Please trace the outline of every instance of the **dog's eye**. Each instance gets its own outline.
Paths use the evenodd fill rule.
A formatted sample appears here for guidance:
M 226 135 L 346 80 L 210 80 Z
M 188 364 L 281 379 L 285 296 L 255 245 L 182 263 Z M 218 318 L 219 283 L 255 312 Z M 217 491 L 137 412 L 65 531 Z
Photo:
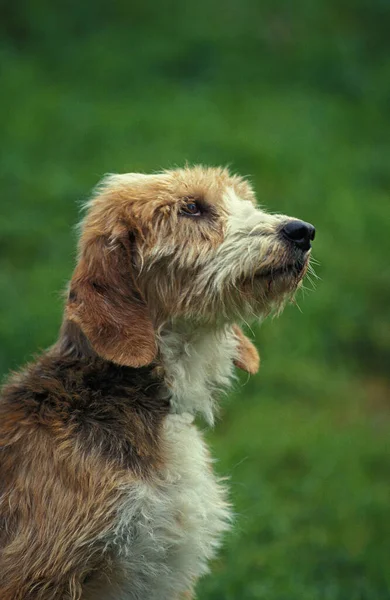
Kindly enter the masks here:
M 187 200 L 183 205 L 180 210 L 180 213 L 186 216 L 200 216 L 201 214 L 201 210 L 197 202 L 193 200 Z

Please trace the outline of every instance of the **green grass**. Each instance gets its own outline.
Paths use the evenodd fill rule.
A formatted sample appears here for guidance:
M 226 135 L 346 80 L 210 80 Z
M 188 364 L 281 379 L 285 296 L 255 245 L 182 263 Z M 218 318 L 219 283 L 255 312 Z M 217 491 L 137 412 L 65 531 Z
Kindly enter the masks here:
M 0 50 L 2 69 L 0 112 L 2 137 L 0 223 L 0 372 L 4 374 L 53 341 L 61 319 L 61 293 L 74 265 L 75 237 L 72 227 L 77 222 L 79 205 L 105 172 L 150 171 L 185 163 L 229 164 L 233 170 L 250 176 L 263 206 L 313 222 L 317 228 L 314 256 L 319 260 L 317 291 L 307 291 L 277 320 L 267 322 L 255 332 L 262 359 L 260 374 L 248 382 L 244 377 L 232 396 L 223 402 L 223 418 L 209 438 L 218 459 L 217 470 L 230 477 L 237 522 L 211 575 L 198 586 L 201 600 L 381 600 L 390 598 L 389 439 L 390 286 L 389 247 L 390 72 L 389 11 L 383 0 L 247 1 L 200 0 L 196 3 L 114 2 L 108 11 L 102 1 L 71 2 L 61 9 L 46 0 L 22 1 L 4 6 Z

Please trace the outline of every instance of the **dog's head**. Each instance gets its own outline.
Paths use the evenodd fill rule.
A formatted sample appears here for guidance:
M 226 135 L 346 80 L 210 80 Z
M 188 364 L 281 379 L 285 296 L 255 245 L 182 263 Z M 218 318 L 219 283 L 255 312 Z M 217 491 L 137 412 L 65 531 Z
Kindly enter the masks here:
M 223 169 L 196 167 L 174 170 L 152 175 L 130 174 L 107 176 L 88 205 L 88 212 L 82 224 L 78 263 L 70 287 L 66 313 L 67 319 L 78 324 L 93 348 L 99 355 L 116 363 L 138 367 L 150 363 L 156 355 L 156 332 L 169 321 L 182 320 L 212 327 L 260 317 L 280 308 L 295 292 L 307 270 L 314 229 L 311 225 L 282 215 L 271 215 L 256 207 L 254 193 L 247 181 Z

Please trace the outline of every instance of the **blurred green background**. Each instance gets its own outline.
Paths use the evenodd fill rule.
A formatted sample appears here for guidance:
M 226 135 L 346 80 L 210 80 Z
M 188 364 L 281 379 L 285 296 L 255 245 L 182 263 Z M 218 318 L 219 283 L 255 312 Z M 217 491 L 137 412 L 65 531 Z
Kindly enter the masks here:
M 390 207 L 390 6 L 387 0 L 247 0 L 200 0 L 193 2 L 70 0 L 60 6 L 46 0 L 23 0 L 1 4 L 1 74 L 0 116 L 2 137 L 0 221 L 0 373 L 5 374 L 54 341 L 61 318 L 61 292 L 72 271 L 75 255 L 74 225 L 79 217 L 79 206 L 105 172 L 151 171 L 188 163 L 223 164 L 251 178 L 261 203 L 270 209 L 299 217 L 316 224 L 317 291 L 300 292 L 297 307 L 289 306 L 282 316 L 255 331 L 262 358 L 260 374 L 249 381 L 244 376 L 224 404 L 223 419 L 209 437 L 220 473 L 229 475 L 237 515 L 235 527 L 210 575 L 198 585 L 201 600 L 381 600 L 390 598 L 390 464 L 389 441 L 390 410 L 390 288 L 389 245 Z

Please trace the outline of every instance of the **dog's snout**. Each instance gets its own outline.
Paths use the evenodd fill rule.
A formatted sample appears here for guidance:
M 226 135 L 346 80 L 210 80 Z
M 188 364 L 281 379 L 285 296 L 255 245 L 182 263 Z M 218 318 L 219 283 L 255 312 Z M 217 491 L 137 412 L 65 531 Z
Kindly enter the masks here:
M 283 227 L 282 232 L 283 236 L 286 238 L 299 248 L 303 250 L 309 250 L 311 247 L 311 241 L 313 241 L 315 237 L 315 228 L 312 224 L 299 220 L 291 220 Z

